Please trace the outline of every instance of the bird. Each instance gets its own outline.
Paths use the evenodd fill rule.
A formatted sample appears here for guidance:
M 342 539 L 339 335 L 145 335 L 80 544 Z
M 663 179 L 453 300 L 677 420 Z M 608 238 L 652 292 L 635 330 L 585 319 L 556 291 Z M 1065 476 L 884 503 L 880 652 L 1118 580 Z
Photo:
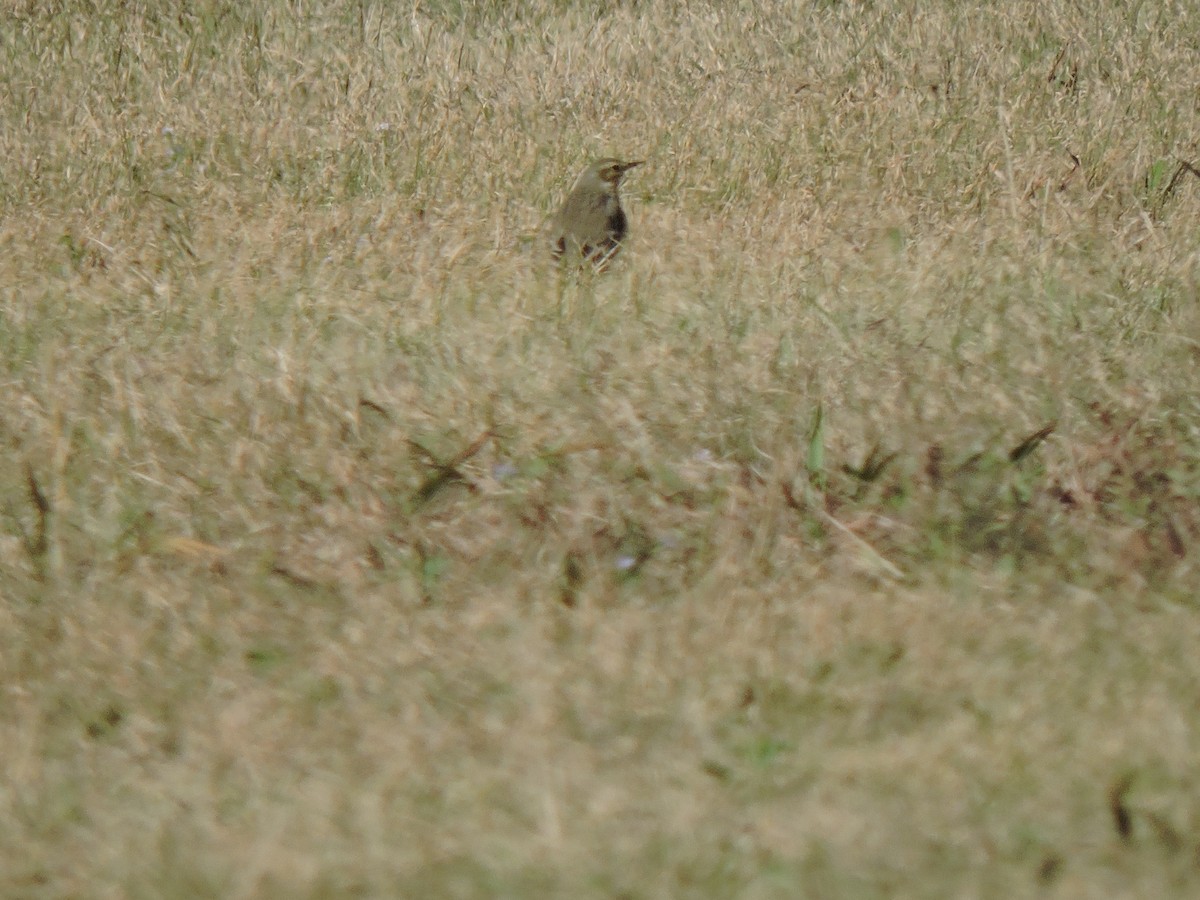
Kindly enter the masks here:
M 581 173 L 553 221 L 551 231 L 551 252 L 556 259 L 569 258 L 591 263 L 600 271 L 618 252 L 628 232 L 628 221 L 620 202 L 618 188 L 627 170 L 643 164 L 644 160 L 627 161 L 606 157 L 594 161 Z

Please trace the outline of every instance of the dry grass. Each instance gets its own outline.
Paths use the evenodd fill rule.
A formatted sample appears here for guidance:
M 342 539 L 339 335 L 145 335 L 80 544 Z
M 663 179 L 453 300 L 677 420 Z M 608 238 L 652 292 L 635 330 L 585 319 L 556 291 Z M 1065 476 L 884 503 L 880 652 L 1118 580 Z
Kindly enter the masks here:
M 843 897 L 1182 896 L 1198 890 L 1196 541 L 1200 538 L 1200 191 L 1195 62 L 1200 13 L 1190 5 L 1015 3 L 993 12 L 951 3 L 791 4 L 557 3 L 327 4 L 6 3 L 0 49 L 0 433 L 9 463 L 0 470 L 0 894 L 16 897 Z M 632 244 L 600 279 L 554 272 L 537 233 L 584 161 L 608 153 L 649 158 L 627 181 Z

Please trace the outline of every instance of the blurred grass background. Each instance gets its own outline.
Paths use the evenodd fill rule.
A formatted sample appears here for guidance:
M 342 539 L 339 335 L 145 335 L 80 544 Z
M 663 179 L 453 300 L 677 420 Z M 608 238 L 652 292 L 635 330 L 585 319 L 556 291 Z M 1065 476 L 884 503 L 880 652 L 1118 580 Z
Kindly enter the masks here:
M 1195 64 L 1200 12 L 1186 4 L 844 4 L 337 3 L 5 3 L 0 38 L 0 466 L 1 883 L 7 896 L 256 897 L 677 897 L 1186 896 L 1197 882 L 1197 605 L 1200 190 Z M 610 154 L 649 159 L 625 183 L 630 246 L 602 279 L 554 270 L 540 230 L 588 160 Z

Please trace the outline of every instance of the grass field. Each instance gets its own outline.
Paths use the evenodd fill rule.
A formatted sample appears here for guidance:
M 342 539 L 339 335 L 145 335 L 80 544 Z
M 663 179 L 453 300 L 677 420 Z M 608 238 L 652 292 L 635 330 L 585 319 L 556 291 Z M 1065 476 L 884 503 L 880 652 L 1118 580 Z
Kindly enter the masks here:
M 0 897 L 24 898 L 611 897 L 618 898 L 1177 897 L 1200 895 L 1200 304 L 1200 9 L 1194 4 L 1016 2 L 975 9 L 948 0 L 790 3 L 205 2 L 186 4 L 70 0 L 0 6 Z M 588 160 L 607 155 L 647 159 L 625 182 L 630 243 L 607 274 L 559 271 L 548 257 L 543 226 Z

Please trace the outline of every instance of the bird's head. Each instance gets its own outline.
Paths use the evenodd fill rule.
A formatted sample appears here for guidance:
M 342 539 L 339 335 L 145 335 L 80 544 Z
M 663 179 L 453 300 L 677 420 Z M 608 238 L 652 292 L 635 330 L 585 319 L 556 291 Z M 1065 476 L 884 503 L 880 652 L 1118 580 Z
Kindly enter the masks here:
M 623 161 L 613 158 L 603 158 L 595 162 L 590 166 L 584 176 L 590 180 L 594 179 L 602 185 L 610 185 L 615 188 L 620 182 L 626 171 L 642 164 L 645 160 L 629 161 Z

